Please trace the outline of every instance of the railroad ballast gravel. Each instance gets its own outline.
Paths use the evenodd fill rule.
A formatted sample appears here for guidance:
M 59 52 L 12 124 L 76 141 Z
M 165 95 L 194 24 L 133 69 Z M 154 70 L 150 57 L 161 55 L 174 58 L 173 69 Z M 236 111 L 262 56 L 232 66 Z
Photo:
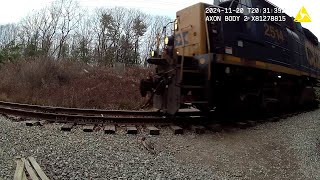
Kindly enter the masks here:
M 279 122 L 266 123 L 244 130 L 235 129 L 227 132 L 215 133 L 207 132 L 200 136 L 188 131 L 183 135 L 173 135 L 169 128 L 160 128 L 160 136 L 148 136 L 140 130 L 138 135 L 127 135 L 122 131 L 117 131 L 117 134 L 111 135 L 105 134 L 101 131 L 90 133 L 85 133 L 79 128 L 74 129 L 70 132 L 62 132 L 59 124 L 47 124 L 43 126 L 28 127 L 22 122 L 12 122 L 4 117 L 0 117 L 0 179 L 13 179 L 16 164 L 15 156 L 33 156 L 50 179 L 188 179 L 320 179 L 320 109 L 283 120 Z M 141 145 L 140 140 L 142 136 L 146 136 L 146 141 L 153 143 L 156 153 L 152 154 Z

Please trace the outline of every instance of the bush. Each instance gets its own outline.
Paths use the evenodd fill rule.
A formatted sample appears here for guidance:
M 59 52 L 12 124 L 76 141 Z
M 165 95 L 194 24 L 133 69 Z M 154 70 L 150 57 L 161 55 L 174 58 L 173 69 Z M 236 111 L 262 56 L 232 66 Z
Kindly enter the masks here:
M 79 108 L 119 109 L 136 109 L 146 101 L 140 97 L 139 86 L 140 79 L 144 78 L 152 71 L 149 69 L 144 69 L 136 67 L 126 68 L 125 74 L 117 74 L 111 67 L 104 67 L 90 66 L 85 64 L 81 64 L 69 61 L 55 61 L 51 59 L 27 59 L 11 63 L 7 63 L 1 66 L 0 73 L 2 80 L 0 83 L 0 100 L 24 103 L 54 106 L 74 107 Z

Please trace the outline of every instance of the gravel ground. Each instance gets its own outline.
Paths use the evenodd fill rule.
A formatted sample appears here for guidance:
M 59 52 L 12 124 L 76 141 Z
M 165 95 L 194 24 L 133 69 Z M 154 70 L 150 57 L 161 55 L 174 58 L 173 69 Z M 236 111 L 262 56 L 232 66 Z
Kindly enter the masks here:
M 312 112 L 307 113 L 273 123 L 266 123 L 244 130 L 233 129 L 227 132 L 215 133 L 207 132 L 203 135 L 196 135 L 187 131 L 186 135 L 173 135 L 169 129 L 161 127 L 161 135 L 153 137 L 147 136 L 145 131 L 137 135 L 126 135 L 123 130 L 114 135 L 106 135 L 101 131 L 86 134 L 79 129 L 74 129 L 70 132 L 60 132 L 60 125 L 51 124 L 40 127 L 27 127 L 22 123 L 12 122 L 1 116 L 0 121 L 0 179 L 12 179 L 16 165 L 14 160 L 16 156 L 33 156 L 51 179 L 199 179 L 203 180 L 212 179 L 320 179 L 320 109 Z M 142 147 L 137 139 L 142 136 L 146 136 L 147 140 L 154 143 L 156 154 L 152 154 Z

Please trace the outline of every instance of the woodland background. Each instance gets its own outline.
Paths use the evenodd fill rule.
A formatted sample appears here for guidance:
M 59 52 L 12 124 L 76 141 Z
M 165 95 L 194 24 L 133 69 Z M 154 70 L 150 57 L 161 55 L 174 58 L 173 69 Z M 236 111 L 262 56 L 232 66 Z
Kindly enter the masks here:
M 140 79 L 145 78 L 152 73 L 152 68 L 148 67 L 145 61 L 151 50 L 155 49 L 157 33 L 163 35 L 163 27 L 172 19 L 162 16 L 152 16 L 135 9 L 131 9 L 120 7 L 109 8 L 105 7 L 89 11 L 85 7 L 81 7 L 76 0 L 56 0 L 51 5 L 37 11 L 32 12 L 17 23 L 0 25 L 0 75 L 2 79 L 0 83 L 0 100 L 34 104 L 87 108 L 136 109 L 146 100 L 140 97 L 139 86 Z M 116 67 L 118 63 L 121 67 L 120 71 Z

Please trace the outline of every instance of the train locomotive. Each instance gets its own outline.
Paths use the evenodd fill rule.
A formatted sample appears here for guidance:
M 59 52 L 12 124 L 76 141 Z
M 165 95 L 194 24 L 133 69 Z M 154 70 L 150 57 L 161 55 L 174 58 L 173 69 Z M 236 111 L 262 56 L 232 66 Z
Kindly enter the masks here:
M 320 76 L 320 47 L 317 37 L 310 31 L 304 27 L 271 3 L 265 0 L 215 0 L 213 5 L 202 3 L 198 3 L 176 12 L 176 20 L 172 22 L 173 30 L 171 35 L 165 37 L 165 47 L 161 53 L 156 51 L 147 61 L 155 66 L 155 76 L 141 80 L 140 91 L 142 96 L 149 94 L 154 108 L 158 109 L 165 113 L 174 115 L 183 105 L 190 104 L 204 112 L 213 111 L 231 113 L 237 112 L 242 113 L 246 112 L 270 114 L 305 107 L 313 107 L 318 105 L 316 98 L 315 90 Z M 257 21 L 252 21 L 253 16 L 262 16 L 278 16 L 279 20 Z M 234 16 L 239 19 L 236 21 L 226 21 L 226 16 L 230 17 Z M 274 11 L 272 12 L 263 12 L 259 9 Z M 254 12 L 252 9 L 258 9 Z

